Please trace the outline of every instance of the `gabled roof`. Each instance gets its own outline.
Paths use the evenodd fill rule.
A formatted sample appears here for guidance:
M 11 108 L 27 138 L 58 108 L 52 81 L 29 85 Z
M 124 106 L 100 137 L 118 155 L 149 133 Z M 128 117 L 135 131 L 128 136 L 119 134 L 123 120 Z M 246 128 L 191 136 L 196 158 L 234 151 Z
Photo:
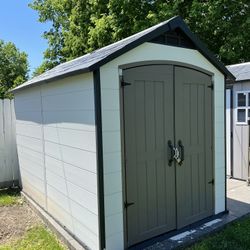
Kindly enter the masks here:
M 236 82 L 241 81 L 250 81 L 250 62 L 247 62 L 245 63 L 236 64 L 232 65 L 228 65 L 227 68 L 236 78 L 235 80 Z
M 160 35 L 166 32 L 174 30 L 178 28 L 184 33 L 186 37 L 192 41 L 198 51 L 204 56 L 220 71 L 229 79 L 234 79 L 234 77 L 227 69 L 206 47 L 190 30 L 184 22 L 181 17 L 177 16 L 170 19 L 133 35 L 117 42 L 104 47 L 70 61 L 63 63 L 40 75 L 28 81 L 12 90 L 14 91 L 40 83 L 47 82 L 63 78 L 67 76 L 75 75 L 80 73 L 89 72 L 93 71 L 97 69 L 101 66 L 112 60 L 126 52 L 142 44 L 142 43 L 150 41 Z

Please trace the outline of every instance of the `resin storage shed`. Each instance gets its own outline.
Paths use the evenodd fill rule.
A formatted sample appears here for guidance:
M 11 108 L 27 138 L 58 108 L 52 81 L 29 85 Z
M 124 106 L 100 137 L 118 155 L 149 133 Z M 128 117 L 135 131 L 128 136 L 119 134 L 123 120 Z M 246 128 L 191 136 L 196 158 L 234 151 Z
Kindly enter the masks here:
M 227 161 L 227 175 L 237 179 L 245 180 L 250 184 L 250 117 L 250 62 L 246 62 L 244 63 L 236 64 L 227 66 L 228 70 L 235 75 L 236 79 L 227 90 L 227 124 L 227 146 L 228 150 Z
M 14 89 L 18 151 L 23 191 L 53 217 L 80 242 L 91 249 L 124 249 L 164 233 L 182 228 L 193 223 L 226 210 L 225 183 L 225 138 L 224 113 L 225 80 L 234 76 L 220 63 L 192 33 L 180 17 L 175 17 L 125 39 L 68 62 L 62 64 Z

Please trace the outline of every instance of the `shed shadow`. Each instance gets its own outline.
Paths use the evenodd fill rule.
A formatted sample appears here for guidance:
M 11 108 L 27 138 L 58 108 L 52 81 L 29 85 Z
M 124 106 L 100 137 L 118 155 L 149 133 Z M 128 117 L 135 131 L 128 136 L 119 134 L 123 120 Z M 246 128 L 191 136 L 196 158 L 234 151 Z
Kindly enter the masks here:
M 44 124 L 42 125 L 65 124 L 69 123 L 72 124 L 76 124 L 84 126 L 94 126 L 95 124 L 95 118 L 94 111 L 92 110 L 64 110 L 62 111 L 59 110 L 55 111 L 38 111 L 20 112 L 16 112 L 16 120 L 22 122 L 30 122 L 39 125 Z

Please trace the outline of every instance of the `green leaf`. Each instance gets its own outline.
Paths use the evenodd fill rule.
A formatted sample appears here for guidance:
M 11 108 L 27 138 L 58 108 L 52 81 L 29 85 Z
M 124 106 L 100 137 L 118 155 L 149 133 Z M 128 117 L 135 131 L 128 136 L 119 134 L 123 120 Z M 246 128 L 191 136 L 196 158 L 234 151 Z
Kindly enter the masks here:
M 10 98 L 13 96 L 7 91 L 14 87 L 24 82 L 28 79 L 28 70 L 29 66 L 28 65 L 27 54 L 18 50 L 14 44 L 10 42 L 4 43 L 4 41 L 0 39 L 0 99 L 3 98 Z

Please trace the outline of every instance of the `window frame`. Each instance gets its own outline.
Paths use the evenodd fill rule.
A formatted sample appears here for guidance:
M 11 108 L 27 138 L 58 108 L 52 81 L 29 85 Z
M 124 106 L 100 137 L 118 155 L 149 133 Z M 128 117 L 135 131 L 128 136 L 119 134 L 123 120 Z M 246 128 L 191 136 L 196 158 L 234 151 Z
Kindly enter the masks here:
M 248 116 L 248 110 L 250 110 L 250 105 L 248 105 L 249 103 L 249 97 L 250 91 L 236 91 L 236 103 L 235 116 L 236 124 L 239 125 L 248 125 L 248 120 L 250 120 L 250 118 Z M 246 105 L 244 106 L 238 106 L 238 95 L 240 94 L 244 94 L 246 98 Z M 245 110 L 245 121 L 243 122 L 239 122 L 238 119 L 238 110 Z

